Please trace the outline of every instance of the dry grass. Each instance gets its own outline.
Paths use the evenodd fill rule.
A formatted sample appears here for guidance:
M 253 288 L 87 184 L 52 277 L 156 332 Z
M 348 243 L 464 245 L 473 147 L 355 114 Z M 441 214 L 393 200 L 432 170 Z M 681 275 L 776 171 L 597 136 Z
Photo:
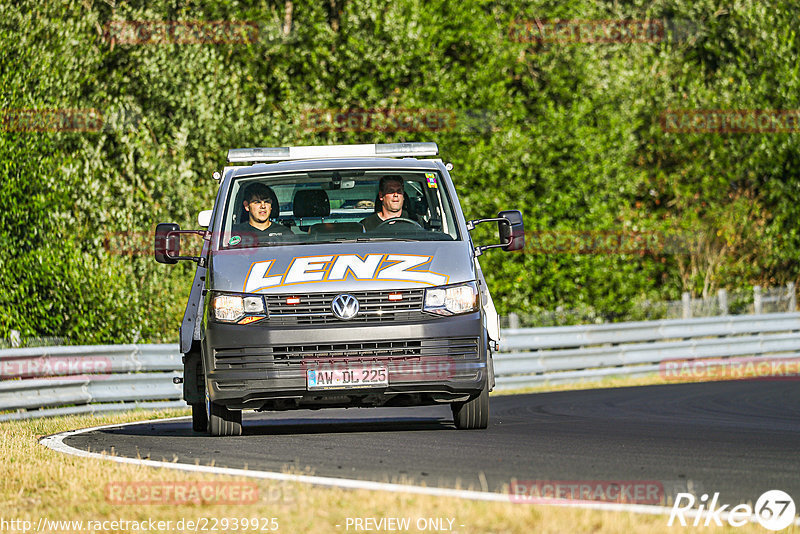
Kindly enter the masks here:
M 453 518 L 452 532 L 467 533 L 594 532 L 611 533 L 695 531 L 699 528 L 704 532 L 732 532 L 765 531 L 754 526 L 740 528 L 667 527 L 667 517 L 522 504 L 485 502 L 417 495 L 317 487 L 299 484 L 188 473 L 180 471 L 104 462 L 57 453 L 40 445 L 37 440 L 44 435 L 89 426 L 160 418 L 188 413 L 187 412 L 137 412 L 104 416 L 79 416 L 54 419 L 0 423 L 0 445 L 2 452 L 0 475 L 0 531 L 23 531 L 22 524 L 1 523 L 13 520 L 30 520 L 34 531 L 40 519 L 84 521 L 81 530 L 74 526 L 50 527 L 48 531 L 73 532 L 135 532 L 135 525 L 105 525 L 90 530 L 88 521 L 172 521 L 155 531 L 178 532 L 178 521 L 208 519 L 207 532 L 264 532 L 261 522 L 256 530 L 233 527 L 233 518 L 276 518 L 281 533 L 371 532 L 348 527 L 347 518 L 410 518 L 411 528 L 406 532 L 421 532 L 415 524 L 419 518 Z M 114 504 L 107 499 L 107 485 L 145 482 L 180 483 L 194 481 L 232 482 L 245 486 L 258 485 L 257 497 L 246 504 Z M 223 528 L 222 518 L 229 518 L 228 528 Z M 219 522 L 216 530 L 211 530 L 215 517 Z M 194 531 L 184 523 L 182 531 Z M 782 532 L 798 531 L 792 527 Z

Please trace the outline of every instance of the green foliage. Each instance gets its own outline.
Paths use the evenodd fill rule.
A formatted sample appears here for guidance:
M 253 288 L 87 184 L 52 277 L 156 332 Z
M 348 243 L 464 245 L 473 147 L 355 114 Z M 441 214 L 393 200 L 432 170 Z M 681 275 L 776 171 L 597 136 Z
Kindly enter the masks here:
M 533 250 L 511 256 L 494 250 L 481 259 L 500 312 L 532 313 L 561 307 L 612 320 L 628 318 L 636 301 L 675 299 L 684 290 L 705 296 L 717 289 L 797 282 L 800 262 L 800 195 L 798 134 L 665 133 L 659 120 L 666 109 L 800 109 L 798 5 L 787 0 L 769 4 L 740 0 L 732 6 L 715 1 L 551 2 L 446 2 L 351 0 L 328 2 L 294 1 L 289 33 L 284 2 L 96 2 L 0 3 L 0 109 L 97 109 L 107 122 L 101 132 L 0 132 L 3 179 L 0 194 L 0 338 L 15 328 L 25 336 L 60 335 L 75 342 L 174 341 L 194 266 L 162 267 L 149 257 L 150 237 L 157 222 L 172 221 L 191 229 L 197 212 L 212 205 L 216 184 L 209 176 L 223 165 L 229 147 L 365 142 L 437 140 L 444 159 L 456 165 L 453 174 L 467 218 L 490 217 L 502 209 L 522 209 L 529 232 L 653 233 L 673 244 L 663 252 L 578 254 Z M 577 43 L 521 42 L 511 38 L 513 22 L 535 20 L 668 19 L 679 32 L 654 43 Z M 110 21 L 256 21 L 259 37 L 250 44 L 128 44 L 109 41 L 106 29 Z M 312 109 L 451 109 L 457 125 L 447 131 L 314 132 L 301 119 Z M 494 241 L 494 229 L 478 227 L 475 242 Z M 134 248 L 116 246 L 127 239 Z

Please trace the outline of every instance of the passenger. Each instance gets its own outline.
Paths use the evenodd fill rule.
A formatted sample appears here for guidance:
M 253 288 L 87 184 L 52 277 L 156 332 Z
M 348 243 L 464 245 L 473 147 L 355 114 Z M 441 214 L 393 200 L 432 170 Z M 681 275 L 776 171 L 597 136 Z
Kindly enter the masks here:
M 271 188 L 262 183 L 254 183 L 247 186 L 244 192 L 243 199 L 244 210 L 248 213 L 248 221 L 234 225 L 231 231 L 232 236 L 250 236 L 255 237 L 260 241 L 272 237 L 292 234 L 291 230 L 281 224 L 270 221 L 270 217 L 274 209 L 280 209 L 272 203 L 277 204 L 277 198 Z M 231 244 L 235 244 L 232 239 Z
M 379 204 L 376 208 L 376 212 L 360 221 L 367 232 L 373 230 L 384 221 L 394 218 L 399 218 L 410 219 L 409 213 L 403 209 L 404 199 L 404 179 L 398 175 L 386 175 L 381 178 L 379 182 L 379 189 L 378 198 Z

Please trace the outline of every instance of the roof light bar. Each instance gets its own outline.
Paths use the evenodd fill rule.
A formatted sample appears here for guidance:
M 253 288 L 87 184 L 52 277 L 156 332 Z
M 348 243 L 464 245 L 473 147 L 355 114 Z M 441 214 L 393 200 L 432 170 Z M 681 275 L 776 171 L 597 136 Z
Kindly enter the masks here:
M 336 158 L 432 156 L 438 155 L 438 145 L 433 142 L 416 142 L 410 143 L 335 145 L 284 147 L 229 149 L 228 156 L 228 162 L 255 162 L 278 161 L 310 159 Z
M 252 148 L 230 149 L 228 153 L 228 162 L 238 162 L 267 161 L 281 159 L 287 159 L 290 155 L 290 147 L 274 147 L 272 148 Z

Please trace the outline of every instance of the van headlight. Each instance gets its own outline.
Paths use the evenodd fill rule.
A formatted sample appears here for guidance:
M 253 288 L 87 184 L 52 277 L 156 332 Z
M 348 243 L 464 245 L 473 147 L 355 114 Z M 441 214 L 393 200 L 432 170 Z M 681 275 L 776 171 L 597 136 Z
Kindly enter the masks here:
M 423 311 L 441 315 L 454 315 L 476 311 L 479 307 L 477 285 L 475 281 L 462 284 L 425 289 Z
M 244 318 L 248 318 L 248 323 L 253 321 L 249 317 L 261 318 L 266 316 L 266 309 L 263 297 L 257 296 L 223 295 L 215 295 L 211 302 L 211 310 L 214 319 L 223 322 L 238 322 Z

